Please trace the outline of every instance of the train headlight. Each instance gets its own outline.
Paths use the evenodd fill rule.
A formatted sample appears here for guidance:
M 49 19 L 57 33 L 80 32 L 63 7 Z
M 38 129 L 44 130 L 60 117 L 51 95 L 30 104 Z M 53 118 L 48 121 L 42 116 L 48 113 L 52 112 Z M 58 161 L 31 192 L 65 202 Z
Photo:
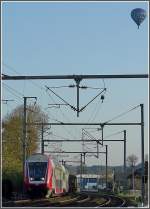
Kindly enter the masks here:
M 33 179 L 31 176 L 30 180 L 32 181 Z
M 40 179 L 44 181 L 45 180 L 43 176 L 42 178 Z

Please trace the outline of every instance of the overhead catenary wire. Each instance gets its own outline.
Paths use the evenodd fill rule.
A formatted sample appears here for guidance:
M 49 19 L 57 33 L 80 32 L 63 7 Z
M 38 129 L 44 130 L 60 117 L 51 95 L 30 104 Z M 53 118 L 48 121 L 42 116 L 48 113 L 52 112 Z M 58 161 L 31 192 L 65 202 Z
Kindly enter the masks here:
M 14 68 L 9 65 L 5 63 L 2 63 L 4 66 L 17 74 L 21 75 L 21 73 L 16 71 Z
M 63 117 L 67 119 L 67 121 L 71 121 L 70 120 L 66 115 L 65 116 L 61 108 L 59 108 L 59 111 Z M 63 129 L 65 129 L 68 134 L 75 139 L 77 137 L 73 136 L 73 134 L 71 134 L 69 130 L 67 130 L 64 126 Z M 56 102 L 49 92 L 47 91 L 46 91 L 49 96 L 54 103 L 56 103 Z M 76 128 L 76 130 L 77 130 L 77 129 Z
M 86 144 L 84 143 L 84 138 L 82 138 L 83 139 L 82 149 L 83 149 L 83 151 L 86 151 L 86 150 L 91 150 L 92 148 L 94 148 L 94 149 L 97 148 L 97 146 L 95 147 L 95 143 L 93 144 L 92 145 L 94 145 L 93 147 L 91 147 L 91 141 L 90 142 L 88 142 L 88 144 L 90 144 L 90 148 L 88 147 L 88 145 L 87 145 L 87 141 Z M 84 129 L 82 129 L 82 133 L 83 133 L 84 130 L 84 134 L 89 137 L 89 138 L 94 140 L 94 142 L 99 141 L 96 138 Z M 98 157 L 94 155 L 95 157 Z M 95 141 L 95 140 L 97 140 Z M 83 134 L 82 134 L 83 135 Z
M 66 140 L 70 140 L 71 141 L 69 138 L 60 136 L 52 133 L 51 136 L 53 136 L 57 138 L 60 138 Z
M 9 87 L 5 86 L 3 87 L 18 99 L 21 100 L 22 100 L 22 98 L 12 91 Z
M 52 118 L 48 116 L 48 118 L 55 121 L 63 124 L 63 122 L 57 119 L 56 120 L 52 114 L 49 114 L 54 118 Z
M 129 110 L 122 113 L 118 115 L 107 121 L 103 123 L 104 125 L 107 124 L 112 121 L 119 118 L 128 113 L 138 108 L 140 105 L 138 105 L 134 107 Z
M 10 89 L 19 95 L 23 97 L 25 95 L 21 93 L 17 90 L 13 88 L 8 85 L 3 83 L 4 86 Z
M 7 88 L 11 89 L 12 91 L 17 93 L 18 95 L 23 96 L 24 96 L 24 92 L 23 94 L 16 90 L 6 84 L 3 83 L 3 84 L 6 88 L 7 85 Z M 11 67 L 11 66 L 4 63 L 2 63 L 5 67 L 16 73 L 21 75 L 21 74 Z M 14 95 L 13 92 L 12 94 Z M 9 90 L 9 92 L 10 92 L 10 91 Z M 15 96 L 16 96 L 16 95 L 15 94 Z
M 120 131 L 119 131 L 109 135 L 106 136 L 102 139 L 105 139 L 113 136 L 118 135 L 124 132 L 124 130 Z M 101 139 L 96 139 L 99 140 Z M 94 138 L 94 137 L 93 136 L 93 138 Z
M 94 141 L 97 140 L 94 136 L 93 136 L 87 131 L 83 129 L 82 129 L 85 135 L 94 140 Z M 84 140 L 84 139 L 83 138 L 83 140 Z
M 103 102 L 101 101 L 102 102 L 98 101 L 97 102 L 89 118 L 87 122 L 93 122 L 98 115 L 98 113 L 102 107 Z M 102 79 L 103 83 L 103 88 L 99 88 L 102 89 L 106 89 L 106 87 L 104 79 Z M 104 91 L 104 95 L 106 92 L 107 91 Z M 100 107 L 99 105 L 100 103 Z
M 52 86 L 48 88 L 54 88 L 52 89 L 59 88 L 69 88 L 67 87 L 74 88 L 76 86 L 74 85 L 71 85 L 67 86 Z
M 105 89 L 104 89 L 94 97 L 93 98 L 93 99 L 89 101 L 86 105 L 81 108 L 80 111 L 81 112 L 91 103 L 100 95 L 107 90 Z
M 57 94 L 52 90 L 51 91 L 50 87 L 46 86 L 45 87 L 50 91 L 61 100 L 67 105 L 69 106 L 74 110 L 76 110 L 76 108 L 70 104 L 65 100 Z
M 7 115 L 8 115 L 10 111 L 8 107 L 10 107 L 12 110 L 12 105 L 11 105 L 7 103 L 6 102 L 7 108 Z
M 17 71 L 9 65 L 3 63 L 3 65 L 4 65 L 12 71 L 13 71 L 18 74 L 23 75 L 21 73 Z M 30 81 L 32 84 L 40 89 L 45 92 L 45 88 L 39 85 L 31 80 Z M 68 134 L 72 136 L 72 135 L 64 126 L 64 128 L 67 132 Z M 55 100 L 52 98 L 50 94 L 49 95 L 55 104 Z M 62 110 L 60 110 L 60 111 L 64 118 L 64 113 L 63 115 Z M 61 122 L 59 120 L 55 119 L 54 120 L 58 122 L 58 121 Z M 22 98 L 21 97 L 21 99 L 22 99 Z M 73 138 L 74 138 L 74 137 L 73 136 Z
M 73 109 L 75 111 L 77 111 L 77 110 L 74 106 L 70 104 L 64 99 L 51 89 L 52 88 L 45 85 L 46 89 L 50 91 L 62 101 L 67 105 L 71 107 L 71 109 Z M 99 89 L 102 89 L 102 91 L 96 95 L 96 96 L 91 99 L 93 100 L 91 100 L 84 106 L 79 110 L 80 113 L 82 111 L 91 103 L 101 94 L 106 91 L 106 87 L 105 89 L 101 88 Z
M 79 86 L 79 88 L 84 89 L 89 89 L 98 90 L 102 90 L 103 88 L 96 87 L 84 86 Z
M 7 86 L 6 84 L 3 84 L 6 85 L 6 86 L 3 87 L 6 88 L 7 91 L 9 91 L 10 93 L 13 94 L 15 97 L 17 97 L 19 100 L 22 100 L 22 97 L 24 97 L 25 96 L 20 93 L 21 93 L 15 90 L 12 87 Z M 27 110 L 33 111 L 31 111 L 37 113 L 36 111 L 32 110 L 31 109 L 27 108 Z M 18 95 L 22 95 L 22 97 L 18 96 Z M 35 103 L 34 103 L 34 106 L 35 106 Z M 16 92 L 16 93 L 13 92 Z M 16 93 L 18 93 L 16 94 Z M 19 94 L 17 95 L 17 94 Z
M 117 132 L 104 137 L 104 139 L 117 135 L 118 135 L 124 132 L 124 130 L 120 131 Z
M 5 104 L 7 104 L 9 102 L 16 101 L 13 99 L 1 99 L 1 101 Z
M 14 68 L 7 64 L 3 63 L 4 67 L 5 66 L 13 72 L 15 72 L 17 74 L 22 75 L 22 74 L 14 69 Z M 29 80 L 31 83 L 44 91 L 45 91 L 44 87 L 41 86 L 31 80 Z
M 117 119 L 117 118 L 122 116 L 123 115 L 127 113 L 123 113 L 119 115 L 110 120 L 105 122 L 105 124 L 115 119 Z M 129 112 L 132 110 L 128 111 Z M 103 81 L 104 83 L 104 80 Z M 105 86 L 105 83 L 104 84 Z
M 55 119 L 54 116 L 51 113 L 48 112 L 48 114 L 52 116 L 52 118 L 51 117 L 49 117 L 50 119 L 58 122 L 63 124 L 63 122 L 57 119 Z M 63 127 L 63 128 L 68 133 L 68 135 L 70 135 L 71 137 L 75 139 L 77 137 L 73 136 L 73 134 L 66 127 Z M 64 116 L 62 112 L 61 113 L 63 115 L 64 118 Z M 62 128 L 62 127 L 61 128 Z
M 28 81 L 38 88 L 44 92 L 45 92 L 45 88 L 41 86 L 35 82 L 31 80 Z M 5 66 L 13 72 L 15 72 L 17 74 L 22 75 L 22 74 L 14 69 L 14 68 L 7 64 L 3 63 L 4 67 Z M 41 98 L 40 96 L 39 98 Z M 43 97 L 43 94 L 42 95 Z
M 98 101 L 96 105 L 96 106 L 91 114 L 90 119 L 89 117 L 88 122 L 93 122 L 96 118 L 98 115 L 98 113 L 102 107 L 102 105 L 103 103 L 99 101 Z
M 16 70 L 14 70 L 14 68 L 12 68 L 10 65 L 4 64 L 7 68 L 9 68 L 11 71 L 14 71 L 16 73 L 21 75 L 20 72 L 17 72 Z M 93 89 L 102 89 L 102 88 L 94 88 L 94 87 L 81 86 L 81 88 L 85 88 L 86 87 L 86 88 L 93 88 Z M 44 90 L 44 88 L 34 83 L 33 81 L 31 81 L 33 84 L 40 88 L 40 89 Z M 69 85 L 69 87 L 75 87 L 75 85 Z M 62 87 L 66 87 L 66 86 L 62 86 Z M 103 79 L 103 82 L 104 82 L 104 79 Z M 74 107 L 73 107 L 74 108 Z M 75 110 L 75 109 L 74 110 Z
M 59 88 L 73 88 L 77 87 L 77 85 L 71 84 L 67 86 L 50 86 L 48 87 L 52 89 Z M 84 86 L 79 86 L 79 88 L 84 89 L 92 89 L 95 90 L 93 89 L 98 90 L 102 89 L 104 88 L 94 87 L 88 86 L 82 85 Z
M 20 72 L 15 70 L 14 67 L 11 66 L 5 63 L 2 63 L 4 66 L 13 72 L 15 72 L 17 74 L 22 75 Z M 41 86 L 31 80 L 29 80 L 30 82 L 39 88 L 44 91 L 45 90 L 44 87 Z M 57 88 L 68 87 L 73 88 L 77 86 L 73 84 L 68 85 L 70 86 L 62 86 L 50 87 L 53 88 Z M 79 86 L 79 88 L 83 88 L 84 89 L 85 88 L 98 89 L 102 89 L 104 88 L 93 87 L 89 87 L 91 86 L 87 87 L 89 86 Z M 105 81 L 103 77 L 102 79 L 104 86 L 105 89 Z M 6 75 L 4 74 L 3 74 L 1 75 Z

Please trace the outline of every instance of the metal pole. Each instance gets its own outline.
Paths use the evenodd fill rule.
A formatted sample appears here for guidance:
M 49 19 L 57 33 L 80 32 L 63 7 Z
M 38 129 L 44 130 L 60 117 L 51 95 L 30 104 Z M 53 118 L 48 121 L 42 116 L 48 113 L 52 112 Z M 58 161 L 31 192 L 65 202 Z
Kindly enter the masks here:
M 76 140 L 72 139 L 60 139 L 56 140 L 52 139 L 44 139 L 45 142 L 50 142 L 48 141 L 53 142 L 83 142 L 82 144 L 84 147 L 84 142 L 97 142 L 98 144 L 101 140 L 102 139 L 98 140 L 98 139 L 93 140 L 95 139 L 90 139 L 78 140 L 74 139 Z M 118 139 L 118 140 L 113 139 L 111 140 L 107 140 L 103 139 L 104 142 L 121 142 L 125 140 L 121 139 L 123 140 Z M 83 151 L 84 153 L 84 150 Z
M 82 151 L 52 151 L 48 150 L 50 151 L 44 151 L 47 153 L 54 153 L 52 154 L 57 153 L 61 153 L 65 154 L 66 153 L 71 153 L 69 154 L 74 153 L 75 154 L 79 153 L 80 154 L 84 152 Z M 93 151 L 87 151 L 83 153 L 90 153 L 88 154 L 92 153 L 90 154 L 94 153 L 92 154 L 97 154 L 96 150 L 95 152 Z M 101 153 L 105 154 L 107 152 L 98 152 Z
M 80 192 L 82 189 L 82 152 L 81 154 L 81 161 L 80 174 Z
M 42 123 L 42 127 L 41 136 L 42 136 L 41 141 L 41 153 L 44 154 L 44 125 Z
M 97 141 L 97 158 L 99 158 L 99 145 Z
M 77 117 L 79 117 L 79 84 L 77 84 Z
M 84 151 L 85 150 L 84 147 L 85 143 L 84 145 L 84 141 L 83 138 L 84 140 L 84 135 L 83 130 L 85 129 L 82 129 L 82 140 L 81 138 L 82 144 L 82 150 Z
M 24 97 L 24 110 L 23 125 L 23 172 L 24 170 L 24 166 L 26 158 L 26 132 L 27 134 L 26 127 L 27 129 L 26 125 L 27 121 L 26 112 L 27 99 L 28 98 Z
M 105 126 L 103 125 L 107 126 L 111 126 L 124 125 L 122 126 L 129 125 L 134 125 L 138 126 L 136 125 L 141 125 L 141 123 L 134 123 L 130 122 L 132 123 L 127 122 L 126 124 L 126 122 L 122 123 L 78 123 L 80 122 L 76 123 L 72 122 L 73 123 L 67 123 L 63 122 L 57 123 L 53 122 L 55 123 L 44 123 L 44 125 L 52 125 L 50 126 L 55 125 L 69 125 L 67 126 L 72 125 L 78 125 L 76 126 L 85 125 L 83 126 L 88 125 L 101 126 Z M 29 123 L 26 125 L 41 125 L 42 123 L 37 122 L 35 123 Z
M 141 108 L 141 159 L 142 163 L 141 168 L 142 166 L 141 181 L 141 192 L 142 200 L 142 204 L 144 204 L 145 191 L 144 178 L 144 104 L 140 104 Z
M 107 75 L 92 75 L 94 74 L 90 75 L 50 75 L 34 76 L 11 76 L 2 74 L 2 75 L 1 79 L 4 80 L 28 80 L 33 79 L 31 80 L 36 79 L 81 79 L 79 80 L 84 79 L 116 79 L 125 78 L 123 79 L 132 78 L 130 79 L 135 78 L 147 78 L 149 77 L 148 74 L 123 74 Z
M 124 191 L 126 187 L 126 130 L 124 130 Z
M 108 155 L 108 151 L 107 146 L 109 145 L 105 145 L 106 147 L 106 190 L 107 188 L 107 181 L 108 173 L 107 166 L 108 162 L 107 161 Z
M 85 157 L 86 153 L 83 153 L 84 159 L 84 165 L 85 163 Z
M 103 137 L 104 139 L 103 135 L 103 131 L 104 125 L 101 125 L 102 135 L 102 146 L 103 144 Z
M 77 90 L 77 117 L 79 117 L 79 86 L 81 79 L 77 78 L 75 78 Z
M 25 168 L 26 154 L 26 137 L 27 129 L 26 131 L 27 126 L 26 125 L 27 121 L 26 108 L 27 103 L 27 99 L 28 98 L 24 97 L 24 109 L 23 124 L 23 176 L 24 174 Z M 23 192 L 24 190 L 24 181 L 23 183 Z

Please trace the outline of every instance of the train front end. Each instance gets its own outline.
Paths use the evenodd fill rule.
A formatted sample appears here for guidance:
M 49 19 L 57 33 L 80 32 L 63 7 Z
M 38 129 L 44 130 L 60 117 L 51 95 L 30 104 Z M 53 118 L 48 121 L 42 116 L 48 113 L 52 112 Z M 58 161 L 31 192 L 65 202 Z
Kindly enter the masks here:
M 48 170 L 49 166 L 49 160 L 47 156 L 45 155 L 38 154 L 34 154 L 27 159 L 25 165 L 25 169 L 24 182 L 25 188 L 28 194 L 33 196 L 36 195 L 46 195 L 49 189 L 48 186 L 47 181 L 49 174 Z

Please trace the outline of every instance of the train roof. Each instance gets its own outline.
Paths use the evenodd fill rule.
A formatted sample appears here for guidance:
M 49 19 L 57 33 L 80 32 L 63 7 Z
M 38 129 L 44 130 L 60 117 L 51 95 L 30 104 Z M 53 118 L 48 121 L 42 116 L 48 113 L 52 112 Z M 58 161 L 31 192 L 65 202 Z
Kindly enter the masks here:
M 52 156 L 39 153 L 36 153 L 31 155 L 27 158 L 26 162 L 48 162 L 49 158 L 50 159 L 53 166 L 54 167 L 61 167 L 61 169 L 65 172 L 68 170 L 62 165 L 61 165 L 57 159 L 58 158 L 52 157 Z
M 49 158 L 49 156 L 38 153 L 36 153 L 31 155 L 27 158 L 27 160 L 25 161 L 30 162 L 47 162 Z

